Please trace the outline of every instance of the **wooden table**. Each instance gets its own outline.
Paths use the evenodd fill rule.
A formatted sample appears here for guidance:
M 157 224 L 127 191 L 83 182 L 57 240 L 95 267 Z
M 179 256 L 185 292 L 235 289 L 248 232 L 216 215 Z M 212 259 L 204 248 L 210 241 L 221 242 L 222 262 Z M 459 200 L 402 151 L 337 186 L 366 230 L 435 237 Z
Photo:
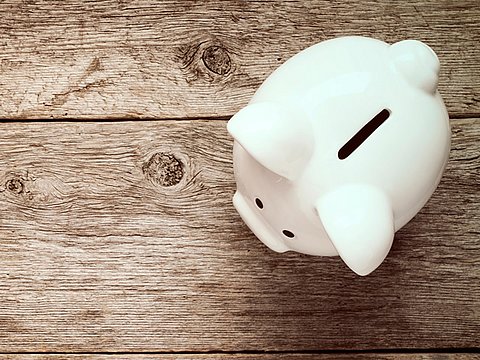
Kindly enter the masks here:
M 10 359 L 79 358 L 206 359 L 479 359 L 480 335 L 480 181 L 480 5 L 479 1 L 404 1 L 172 1 L 134 0 L 79 1 L 4 0 L 0 2 L 0 319 L 0 359 Z M 453 134 L 451 157 L 443 180 L 429 203 L 405 228 L 398 232 L 391 253 L 381 267 L 366 278 L 354 275 L 338 258 L 311 257 L 293 253 L 275 254 L 262 245 L 243 223 L 230 202 L 235 187 L 232 170 L 232 140 L 226 132 L 226 121 L 247 102 L 264 79 L 286 59 L 307 46 L 329 38 L 353 34 L 371 36 L 391 43 L 408 37 L 423 40 L 437 52 L 441 62 L 440 90 L 449 110 Z

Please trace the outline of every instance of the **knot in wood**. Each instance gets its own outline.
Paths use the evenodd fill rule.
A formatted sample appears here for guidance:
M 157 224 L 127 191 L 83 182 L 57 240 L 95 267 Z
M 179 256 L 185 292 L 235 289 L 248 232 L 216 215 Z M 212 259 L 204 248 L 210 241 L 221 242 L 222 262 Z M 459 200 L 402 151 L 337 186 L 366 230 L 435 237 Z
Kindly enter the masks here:
M 211 71 L 219 75 L 225 75 L 229 73 L 231 69 L 231 60 L 229 55 L 227 51 L 223 47 L 217 46 L 210 46 L 203 51 L 202 59 L 206 67 Z
M 184 176 L 184 167 L 181 161 L 179 161 L 174 155 L 161 152 L 155 154 L 143 165 L 142 169 L 147 178 L 154 183 L 166 187 L 172 186 L 178 184 Z
M 17 178 L 13 178 L 6 181 L 5 188 L 9 190 L 11 192 L 18 195 L 24 192 L 24 186 L 23 181 Z

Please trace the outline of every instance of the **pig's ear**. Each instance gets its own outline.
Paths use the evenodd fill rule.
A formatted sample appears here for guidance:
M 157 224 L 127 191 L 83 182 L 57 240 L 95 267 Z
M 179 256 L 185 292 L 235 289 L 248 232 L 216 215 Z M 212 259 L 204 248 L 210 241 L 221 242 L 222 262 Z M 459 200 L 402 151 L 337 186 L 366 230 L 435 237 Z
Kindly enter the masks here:
M 433 50 L 425 44 L 419 41 L 413 40 L 405 40 L 396 43 L 390 46 L 389 51 L 391 59 L 395 68 L 410 84 L 431 94 L 435 94 L 438 83 L 438 77 L 440 66 L 439 60 Z
M 377 268 L 383 261 L 390 249 L 394 238 L 394 225 L 392 208 L 386 196 L 380 191 L 370 185 L 346 185 L 326 194 L 317 201 L 316 208 L 321 221 L 330 239 L 342 259 L 351 270 L 360 275 L 367 275 Z
M 227 126 L 228 131 L 237 142 L 255 159 L 266 168 L 273 172 L 290 180 L 297 178 L 301 173 L 312 155 L 314 146 L 314 140 L 310 122 L 301 111 L 293 111 L 285 106 L 279 104 L 267 102 L 261 102 L 248 105 L 231 118 Z

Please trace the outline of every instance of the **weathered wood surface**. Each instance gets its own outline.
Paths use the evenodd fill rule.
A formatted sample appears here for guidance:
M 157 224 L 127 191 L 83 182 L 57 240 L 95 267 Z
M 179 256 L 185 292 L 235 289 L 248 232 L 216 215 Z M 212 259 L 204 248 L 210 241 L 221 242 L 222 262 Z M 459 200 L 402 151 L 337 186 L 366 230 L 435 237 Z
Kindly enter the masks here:
M 362 354 L 349 353 L 321 354 L 308 354 L 284 353 L 264 354 L 260 353 L 254 354 L 232 354 L 160 354 L 156 355 L 128 354 L 97 355 L 81 354 L 75 355 L 71 354 L 65 355 L 38 354 L 30 355 L 23 354 L 19 355 L 0 355 L 0 359 L 45 360 L 83 359 L 96 360 L 114 359 L 119 360 L 135 359 L 150 360 L 162 359 L 169 360 L 225 360 L 229 359 L 236 360 L 341 360 L 359 359 L 366 360 L 475 360 L 480 359 L 480 355 L 476 354 L 450 353 L 441 353 L 419 354 L 412 353 L 406 354 L 386 354 L 382 353 Z
M 226 121 L 219 121 L 43 122 L 0 123 L 0 348 L 0 352 L 15 352 L 274 351 L 315 351 L 329 349 L 371 350 L 388 349 L 478 348 L 480 331 L 479 152 L 480 118 L 453 120 L 453 139 L 451 159 L 442 182 L 427 206 L 397 235 L 391 253 L 379 269 L 367 277 L 357 277 L 339 259 L 274 253 L 261 244 L 244 225 L 231 204 L 234 187 L 231 153 L 232 142 L 225 130 Z
M 185 1 L 115 0 L 96 1 L 68 0 L 62 2 L 34 0 L 5 0 L 0 3 L 0 118 L 18 119 L 45 118 L 185 118 L 229 116 L 245 105 L 258 86 L 277 66 L 300 50 L 325 39 L 345 35 L 365 35 L 391 42 L 412 38 L 423 40 L 437 52 L 442 64 L 440 88 L 452 117 L 480 115 L 480 48 L 480 7 L 477 0 L 442 1 L 326 1 Z
M 480 349 L 480 196 L 479 192 L 480 144 L 480 8 L 477 0 L 392 2 L 384 1 L 161 1 L 80 1 L 0 0 L 0 118 L 21 122 L 0 122 L 0 354 L 0 358 L 69 359 L 69 352 L 99 353 L 122 352 L 110 356 L 78 354 L 79 358 L 272 359 L 321 359 L 340 358 L 441 360 L 479 358 L 474 354 L 308 353 L 327 350 Z M 408 37 L 423 40 L 437 52 L 442 63 L 440 88 L 453 121 L 453 145 L 450 163 L 438 190 L 420 214 L 398 234 L 389 257 L 377 271 L 365 278 L 357 277 L 336 258 L 309 257 L 297 254 L 275 254 L 264 247 L 248 230 L 230 204 L 234 188 L 231 157 L 232 142 L 225 132 L 225 120 L 247 102 L 257 87 L 279 64 L 305 47 L 332 37 L 350 34 L 372 36 L 392 43 Z M 97 120 L 93 122 L 57 122 L 64 118 Z M 214 354 L 165 354 L 169 352 L 218 352 Z M 103 122 L 98 119 L 128 119 L 137 121 Z M 24 122 L 20 121 L 51 118 L 53 122 Z M 142 356 L 140 352 L 162 352 Z M 151 118 L 164 121 L 140 121 Z

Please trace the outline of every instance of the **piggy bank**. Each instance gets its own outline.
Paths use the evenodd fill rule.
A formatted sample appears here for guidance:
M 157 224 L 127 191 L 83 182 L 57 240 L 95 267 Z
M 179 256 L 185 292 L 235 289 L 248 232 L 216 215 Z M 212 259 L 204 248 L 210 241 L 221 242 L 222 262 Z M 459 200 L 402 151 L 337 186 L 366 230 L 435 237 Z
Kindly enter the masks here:
M 378 40 L 362 37 L 342 37 L 319 43 L 295 55 L 272 73 L 256 92 L 249 104 L 230 119 L 227 128 L 234 140 L 233 157 L 237 189 L 233 198 L 234 205 L 244 222 L 263 243 L 276 252 L 295 251 L 307 254 L 329 256 L 339 255 L 349 268 L 359 275 L 367 275 L 380 265 L 390 250 L 395 232 L 411 220 L 427 201 L 439 183 L 447 161 L 450 148 L 450 131 L 448 113 L 437 89 L 439 68 L 438 58 L 428 46 L 419 41 L 407 40 L 390 45 Z

